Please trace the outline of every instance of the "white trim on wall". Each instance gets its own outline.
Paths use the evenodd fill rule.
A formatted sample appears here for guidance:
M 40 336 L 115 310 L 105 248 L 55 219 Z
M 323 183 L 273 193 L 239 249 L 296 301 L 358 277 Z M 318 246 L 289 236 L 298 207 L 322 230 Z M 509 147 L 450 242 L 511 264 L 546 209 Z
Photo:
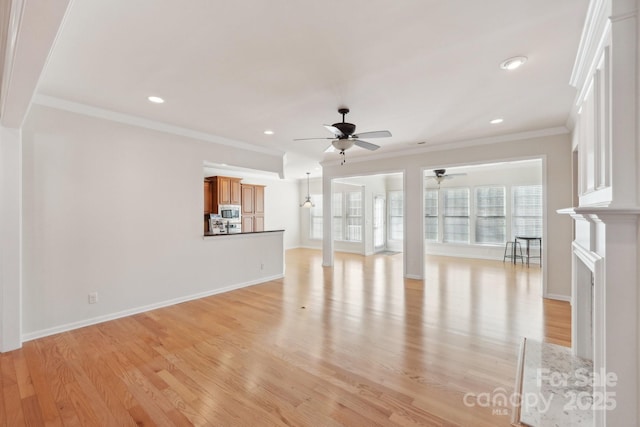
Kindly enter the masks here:
M 285 156 L 283 151 L 231 139 L 211 134 L 140 117 L 134 115 L 121 113 L 84 104 L 44 95 L 39 94 L 34 97 L 33 102 L 35 104 L 96 118 L 102 119 L 180 136 L 214 143 L 255 152 L 278 156 Z M 283 178 L 283 172 L 280 172 L 280 178 Z
M 172 299 L 156 303 L 133 308 L 117 312 L 65 324 L 54 327 L 32 332 L 22 336 L 23 342 L 32 340 L 68 331 L 125 317 L 185 302 L 220 294 L 247 287 L 283 278 L 285 274 L 280 274 L 227 286 L 222 288 L 216 289 Z

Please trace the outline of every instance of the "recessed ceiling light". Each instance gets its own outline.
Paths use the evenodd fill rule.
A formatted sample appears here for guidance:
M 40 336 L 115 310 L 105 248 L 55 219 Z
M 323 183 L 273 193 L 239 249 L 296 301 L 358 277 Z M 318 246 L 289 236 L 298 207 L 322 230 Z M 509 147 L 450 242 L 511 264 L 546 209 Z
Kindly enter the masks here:
M 500 68 L 506 70 L 514 70 L 520 67 L 521 66 L 527 61 L 527 57 L 523 56 L 515 56 L 517 57 L 512 57 L 507 59 L 500 64 Z
M 163 98 L 156 96 L 149 96 L 148 99 L 150 102 L 160 104 L 165 102 Z
M 275 131 L 271 130 L 268 129 L 264 131 L 264 134 L 267 135 L 272 135 L 275 133 L 273 132 Z
M 493 124 L 499 124 L 503 122 L 505 120 L 501 118 L 496 118 L 492 120 L 488 123 Z

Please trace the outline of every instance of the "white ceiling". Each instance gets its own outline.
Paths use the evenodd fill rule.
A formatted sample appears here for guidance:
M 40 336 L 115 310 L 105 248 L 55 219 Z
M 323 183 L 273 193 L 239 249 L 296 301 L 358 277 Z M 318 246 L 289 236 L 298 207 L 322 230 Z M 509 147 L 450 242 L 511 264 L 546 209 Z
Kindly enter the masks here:
M 37 90 L 41 94 L 150 119 L 287 152 L 286 173 L 292 177 L 302 176 L 324 157 L 328 141 L 291 141 L 295 138 L 331 136 L 321 125 L 337 122 L 339 105 L 352 109 L 346 120 L 356 124 L 359 132 L 388 129 L 394 137 L 370 141 L 383 146 L 378 152 L 408 148 L 420 142 L 435 144 L 565 126 L 575 93 L 568 83 L 588 3 L 584 0 L 398 0 L 335 0 L 313 1 L 259 0 L 232 1 L 77 0 L 72 5 Z M 499 62 L 519 54 L 530 58 L 523 68 L 510 72 L 499 69 Z M 158 106 L 147 101 L 149 95 L 162 96 L 167 102 Z M 367 155 L 367 151 L 354 147 L 348 155 Z M 489 119 L 504 117 L 503 125 L 489 125 Z M 265 129 L 275 130 L 274 136 L 263 135 Z

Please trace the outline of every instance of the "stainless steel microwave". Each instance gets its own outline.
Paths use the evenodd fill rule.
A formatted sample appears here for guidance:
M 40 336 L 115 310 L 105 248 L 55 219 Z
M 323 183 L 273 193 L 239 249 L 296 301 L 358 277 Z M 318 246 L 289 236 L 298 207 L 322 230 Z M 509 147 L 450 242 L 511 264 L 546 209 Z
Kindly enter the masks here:
M 240 217 L 240 206 L 238 205 L 220 205 L 219 209 L 219 213 L 222 218 L 225 219 L 239 219 Z

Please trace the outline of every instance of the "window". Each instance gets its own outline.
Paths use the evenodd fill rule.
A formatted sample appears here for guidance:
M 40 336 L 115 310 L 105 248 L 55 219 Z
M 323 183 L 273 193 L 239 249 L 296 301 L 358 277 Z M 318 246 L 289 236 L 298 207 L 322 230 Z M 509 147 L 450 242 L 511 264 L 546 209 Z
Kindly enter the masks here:
M 337 192 L 332 194 L 332 215 L 333 237 L 335 240 L 356 241 L 362 241 L 362 191 L 356 191 L 347 193 Z M 313 239 L 322 239 L 322 195 L 312 195 L 311 198 L 317 207 L 311 209 L 310 237 Z
M 542 185 L 530 185 L 528 186 L 517 186 L 513 187 L 512 233 L 512 237 L 519 236 L 542 236 Z
M 356 192 L 352 192 L 346 193 L 346 236 L 344 236 L 344 240 L 351 241 L 362 241 L 362 194 L 361 190 Z
M 446 189 L 442 190 L 443 198 L 443 224 L 444 228 L 443 237 L 443 242 L 460 243 L 469 243 L 469 188 L 455 188 L 453 189 Z
M 323 239 L 323 222 L 322 194 L 319 195 L 311 195 L 311 201 L 315 206 L 310 208 L 310 239 Z
M 481 244 L 502 244 L 505 242 L 506 230 L 505 205 L 505 188 L 501 186 L 475 187 L 476 213 L 475 242 Z
M 438 189 L 427 189 L 425 192 L 424 204 L 425 226 L 425 239 L 429 241 L 438 241 Z
M 402 240 L 404 235 L 403 234 L 403 191 L 388 191 L 389 211 L 389 240 Z
M 333 236 L 334 240 L 344 240 L 343 227 L 343 194 L 338 192 L 332 194 L 332 204 L 333 232 Z

